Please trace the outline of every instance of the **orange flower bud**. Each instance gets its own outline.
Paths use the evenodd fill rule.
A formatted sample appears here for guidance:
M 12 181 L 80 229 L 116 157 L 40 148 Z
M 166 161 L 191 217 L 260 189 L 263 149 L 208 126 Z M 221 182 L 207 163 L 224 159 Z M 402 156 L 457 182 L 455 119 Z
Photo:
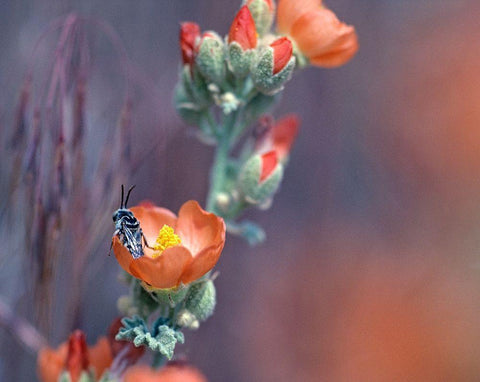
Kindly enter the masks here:
M 291 41 L 285 37 L 281 37 L 269 45 L 273 48 L 274 56 L 273 54 L 274 59 L 274 63 L 273 72 L 274 75 L 281 71 L 286 65 L 289 61 L 292 56 L 293 49 Z
M 191 22 L 185 22 L 181 24 L 179 39 L 180 41 L 180 45 L 182 56 L 182 60 L 184 64 L 192 64 L 194 60 L 195 54 L 195 42 L 198 36 L 200 36 L 200 30 L 199 26 L 195 23 Z
M 79 379 L 82 372 L 88 370 L 89 365 L 88 350 L 86 342 L 85 334 L 80 330 L 76 330 L 70 335 L 68 345 L 68 350 L 67 357 L 65 365 L 65 369 L 69 372 L 72 382 L 77 382 Z
M 292 146 L 298 133 L 300 123 L 298 117 L 294 114 L 289 114 L 279 120 L 258 137 L 256 144 L 255 151 L 259 153 L 264 153 L 273 150 L 277 153 L 278 158 L 282 163 L 287 160 Z
M 230 43 L 235 41 L 245 50 L 252 49 L 256 47 L 257 43 L 257 34 L 254 20 L 249 9 L 247 5 L 244 5 L 238 12 L 233 21 L 229 33 L 228 42 Z
M 273 150 L 267 153 L 266 153 L 261 156 L 262 166 L 260 177 L 259 181 L 262 182 L 270 176 L 277 166 L 278 164 L 278 158 L 277 153 Z

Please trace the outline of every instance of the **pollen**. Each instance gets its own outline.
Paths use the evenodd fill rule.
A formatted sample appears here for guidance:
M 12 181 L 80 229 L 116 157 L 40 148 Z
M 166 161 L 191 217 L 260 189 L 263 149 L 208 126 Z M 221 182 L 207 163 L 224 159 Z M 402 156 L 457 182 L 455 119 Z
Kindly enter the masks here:
M 173 228 L 167 225 L 163 225 L 160 231 L 155 243 L 153 247 L 155 251 L 152 257 L 155 258 L 159 256 L 168 248 L 181 244 L 181 240 L 179 236 L 175 233 Z

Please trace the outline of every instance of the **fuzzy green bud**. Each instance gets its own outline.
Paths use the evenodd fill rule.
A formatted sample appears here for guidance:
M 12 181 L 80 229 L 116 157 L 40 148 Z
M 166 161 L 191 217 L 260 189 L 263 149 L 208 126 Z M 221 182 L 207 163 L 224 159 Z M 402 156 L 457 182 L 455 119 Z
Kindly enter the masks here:
M 228 58 L 229 68 L 235 76 L 239 78 L 243 78 L 247 76 L 250 70 L 252 64 L 255 60 L 257 51 L 253 49 L 244 50 L 238 42 L 234 41 L 228 45 Z
M 295 66 L 295 57 L 291 55 L 293 50 L 291 42 L 284 37 L 275 41 L 263 50 L 260 54 L 257 62 L 252 71 L 252 75 L 255 86 L 261 92 L 268 95 L 272 95 L 282 90 L 286 82 L 290 80 Z
M 283 176 L 283 165 L 278 162 L 276 151 L 271 151 L 262 155 L 258 154 L 250 158 L 243 166 L 239 175 L 239 187 L 246 201 L 251 204 L 264 205 L 271 199 L 279 187 Z
M 275 13 L 275 4 L 274 0 L 244 0 L 244 4 L 247 5 L 250 11 L 255 22 L 256 30 L 260 37 L 261 37 L 270 31 L 274 19 Z
M 200 321 L 204 321 L 212 315 L 216 304 L 216 292 L 214 284 L 212 280 L 207 280 L 202 282 L 195 284 L 191 286 L 185 301 L 185 308 L 190 312 Z
M 196 65 L 201 73 L 209 82 L 213 82 L 218 84 L 222 84 L 225 78 L 226 69 L 225 68 L 225 49 L 224 42 L 217 33 L 210 31 L 204 33 L 199 46 L 199 50 L 195 60 Z

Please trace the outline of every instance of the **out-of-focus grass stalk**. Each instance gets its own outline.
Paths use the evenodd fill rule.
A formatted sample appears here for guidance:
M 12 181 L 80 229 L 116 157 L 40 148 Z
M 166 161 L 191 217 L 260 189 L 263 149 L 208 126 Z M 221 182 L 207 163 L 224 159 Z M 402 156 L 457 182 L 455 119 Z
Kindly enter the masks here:
M 131 125 L 132 104 L 129 99 L 129 62 L 120 40 L 113 29 L 105 23 L 71 14 L 61 19 L 55 20 L 35 45 L 32 64 L 22 87 L 16 111 L 10 146 L 14 155 L 10 172 L 8 200 L 4 207 L 12 215 L 21 216 L 24 228 L 25 263 L 30 274 L 32 299 L 35 303 L 35 323 L 48 338 L 51 328 L 53 306 L 56 298 L 55 277 L 60 257 L 67 256 L 67 277 L 62 277 L 63 281 L 67 280 L 68 298 L 66 325 L 59 331 L 68 331 L 80 324 L 82 291 L 89 258 L 98 248 L 111 228 L 111 214 L 117 203 L 120 184 L 129 182 L 132 168 Z M 119 55 L 127 86 L 123 106 L 114 136 L 105 135 L 105 142 L 96 148 L 86 147 L 88 132 L 86 116 L 92 106 L 88 102 L 88 92 L 91 70 L 91 49 L 89 38 L 92 27 L 105 36 L 113 45 Z M 59 32 L 50 75 L 37 78 L 34 65 L 40 44 L 57 31 Z M 86 167 L 90 167 L 97 167 L 94 177 L 85 176 Z M 47 78 L 44 90 L 38 84 L 43 82 Z

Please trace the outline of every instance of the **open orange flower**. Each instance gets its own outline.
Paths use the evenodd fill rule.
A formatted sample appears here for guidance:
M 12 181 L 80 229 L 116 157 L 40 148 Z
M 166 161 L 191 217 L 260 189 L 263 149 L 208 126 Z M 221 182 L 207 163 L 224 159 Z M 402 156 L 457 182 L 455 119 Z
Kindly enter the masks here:
M 187 284 L 203 276 L 214 267 L 219 258 L 225 242 L 225 223 L 221 218 L 202 209 L 196 201 L 188 201 L 180 209 L 178 217 L 167 209 L 146 203 L 130 209 L 138 220 L 149 245 L 154 248 L 144 248 L 144 256 L 134 260 L 127 248 L 123 246 L 118 237 L 114 237 L 113 248 L 116 258 L 124 270 L 133 276 L 156 288 L 162 289 L 175 287 L 182 283 Z
M 94 370 L 96 378 L 99 379 L 107 368 L 111 365 L 113 358 L 109 342 L 106 337 L 101 337 L 93 347 L 87 347 L 85 341 L 85 337 L 81 331 L 75 331 L 70 337 L 68 342 L 64 342 L 56 349 L 48 348 L 44 348 L 39 351 L 37 359 L 37 373 L 41 382 L 57 382 L 61 374 L 64 370 L 68 371 L 73 379 L 73 382 L 79 378 L 80 373 L 84 370 L 91 368 Z
M 356 33 L 354 27 L 340 22 L 334 13 L 322 5 L 322 0 L 279 0 L 278 6 L 277 21 L 279 32 L 289 35 L 296 43 L 298 48 L 305 56 L 309 58 L 311 64 L 324 67 L 334 67 L 342 65 L 352 58 L 358 49 L 358 42 Z
M 154 370 L 147 366 L 136 366 L 128 369 L 124 376 L 124 382 L 135 382 L 139 381 L 146 382 L 207 382 L 207 379 L 195 368 L 189 365 L 177 364 L 170 364 L 159 370 Z

